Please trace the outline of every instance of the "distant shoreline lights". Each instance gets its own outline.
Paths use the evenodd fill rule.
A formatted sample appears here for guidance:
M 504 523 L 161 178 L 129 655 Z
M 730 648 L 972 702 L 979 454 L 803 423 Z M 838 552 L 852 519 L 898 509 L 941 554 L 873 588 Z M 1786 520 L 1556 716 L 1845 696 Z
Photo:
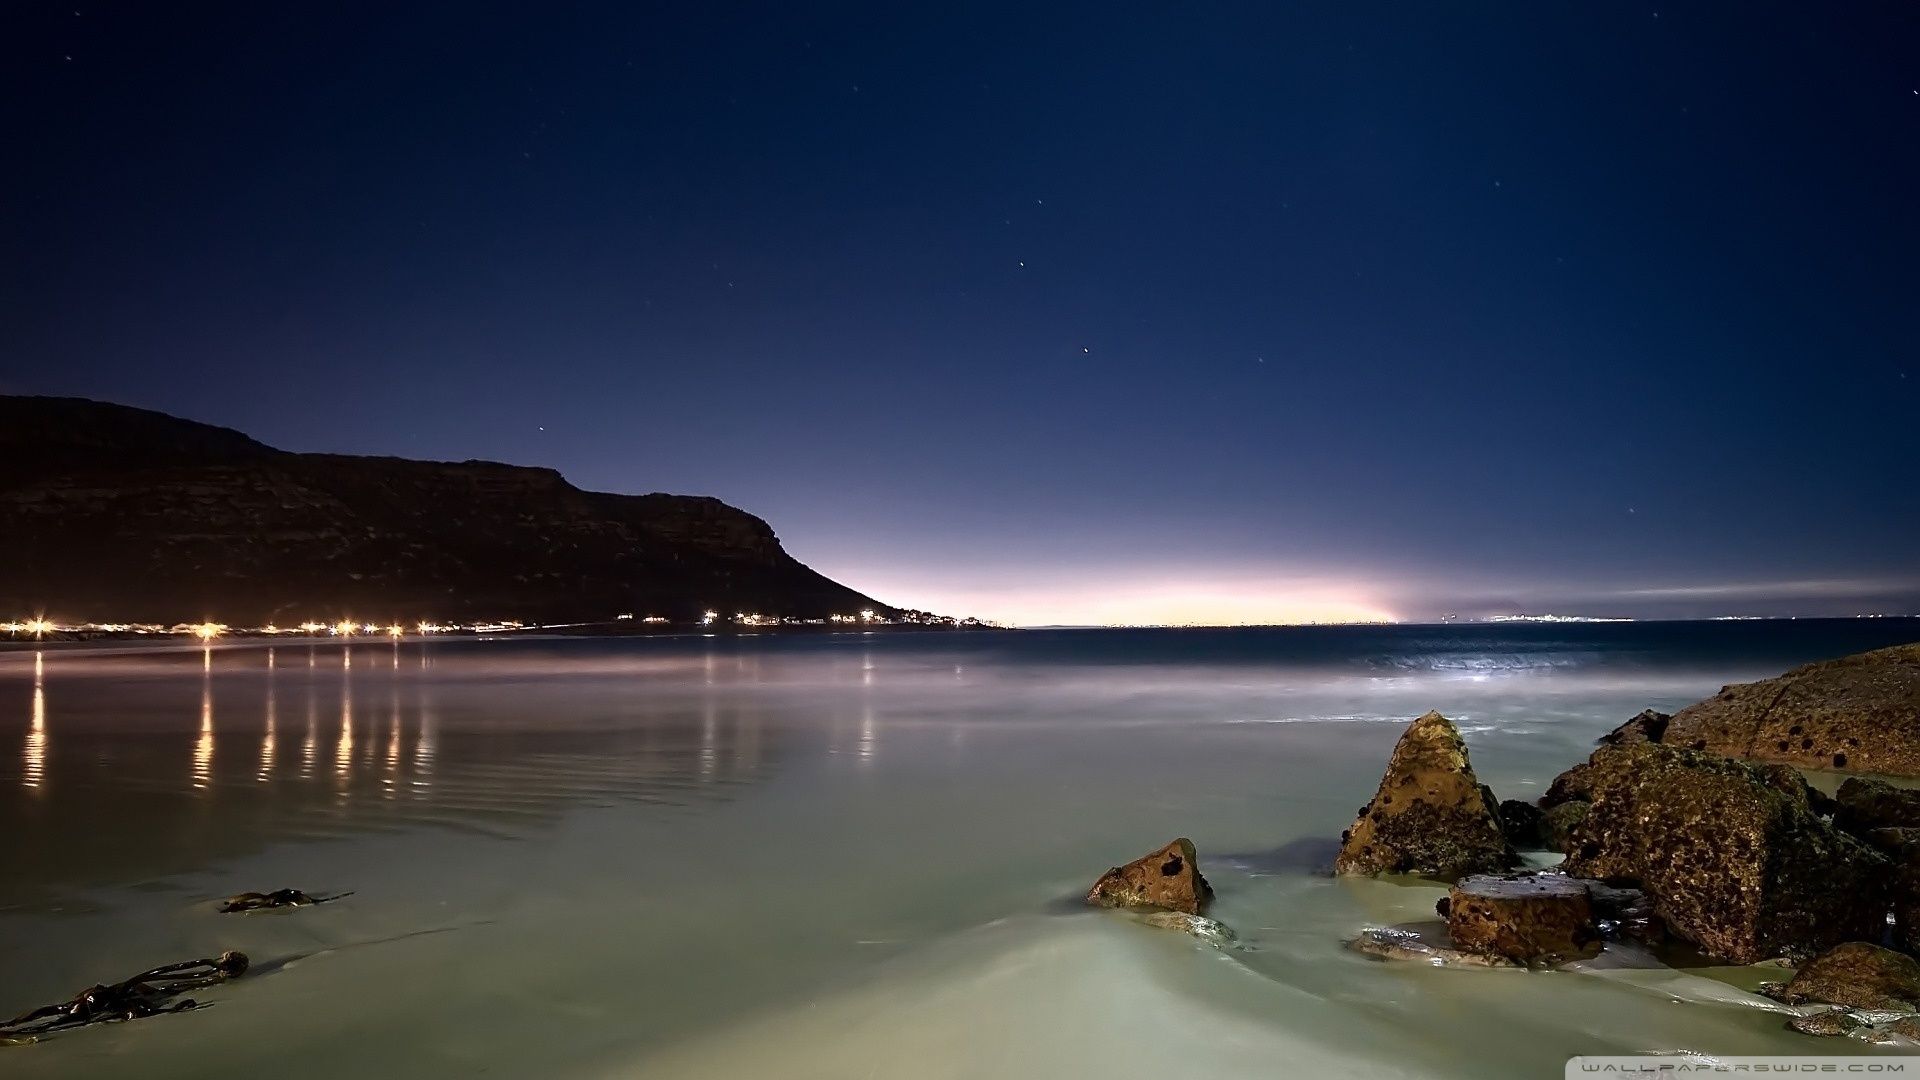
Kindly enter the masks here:
M 488 634 L 611 626 L 632 622 L 652 627 L 674 626 L 674 620 L 653 614 L 638 618 L 628 612 L 600 621 L 541 624 L 514 619 L 483 620 L 464 623 L 421 621 L 412 624 L 368 622 L 347 618 L 330 623 L 307 621 L 286 628 L 274 623 L 257 626 L 235 626 L 211 620 L 170 624 L 110 621 L 67 623 L 39 616 L 0 623 L 0 632 L 15 640 L 26 635 L 40 640 L 50 635 L 127 635 L 149 637 L 185 637 L 208 643 L 223 637 L 387 638 L 396 641 L 406 638 L 453 634 Z M 724 619 L 717 610 L 707 610 L 699 620 L 680 624 L 691 628 L 723 625 L 755 628 L 821 626 L 921 626 L 955 628 L 979 628 L 995 625 L 975 619 L 944 616 L 903 608 L 897 617 L 887 618 L 868 608 L 855 614 L 836 614 L 823 618 L 804 618 L 739 611 Z

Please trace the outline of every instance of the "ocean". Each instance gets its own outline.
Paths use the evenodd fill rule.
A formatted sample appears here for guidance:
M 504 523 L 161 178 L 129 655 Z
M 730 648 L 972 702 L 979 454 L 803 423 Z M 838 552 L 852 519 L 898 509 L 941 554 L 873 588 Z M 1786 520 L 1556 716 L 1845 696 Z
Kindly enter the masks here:
M 0 1053 L 8 1077 L 471 1076 L 608 1077 L 1557 1076 L 1571 1054 L 1686 1051 L 1713 1054 L 1875 1052 L 1862 1044 L 1790 1034 L 1778 1006 L 1746 992 L 1766 974 L 1617 950 L 1577 971 L 1448 970 L 1374 962 L 1342 948 L 1360 928 L 1432 919 L 1441 886 L 1327 876 L 1338 835 L 1370 795 L 1404 722 L 1436 708 L 1460 724 L 1481 777 L 1503 797 L 1534 798 L 1603 733 L 1647 706 L 1671 711 L 1733 682 L 1770 676 L 1800 663 L 1920 638 L 1920 619 L 445 640 L 18 649 L 0 653 L 0 1014 L 9 1015 L 154 966 L 240 948 L 255 960 L 249 976 L 197 996 L 209 1009 L 70 1032 Z M 1192 838 L 1238 946 L 1221 949 L 1076 903 L 1098 874 L 1179 836 Z M 218 897 L 285 887 L 354 895 L 319 908 L 219 915 Z

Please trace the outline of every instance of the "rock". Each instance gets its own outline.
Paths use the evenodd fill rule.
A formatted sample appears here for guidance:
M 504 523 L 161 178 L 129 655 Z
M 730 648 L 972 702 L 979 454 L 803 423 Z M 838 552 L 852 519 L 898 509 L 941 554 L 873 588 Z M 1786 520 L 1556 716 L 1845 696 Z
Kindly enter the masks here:
M 1839 788 L 1834 799 L 1836 804 L 1835 823 L 1842 828 L 1862 836 L 1875 829 L 1887 828 L 1891 829 L 1920 827 L 1920 791 L 1899 788 L 1881 781 L 1850 776 Z
M 1781 999 L 1789 1003 L 1815 1002 L 1847 1006 L 1855 1009 L 1913 1011 L 1920 1002 L 1920 961 L 1868 942 L 1856 941 L 1835 946 L 1802 966 L 1785 986 Z
M 1494 808 L 1474 774 L 1464 743 L 1452 723 L 1435 711 L 1416 719 L 1398 740 L 1376 794 L 1344 834 L 1334 870 L 1339 874 L 1414 873 L 1450 880 L 1467 874 L 1506 869 L 1518 865 L 1518 857 L 1502 832 Z
M 1788 1022 L 1788 1027 L 1804 1034 L 1819 1036 L 1845 1036 L 1861 1025 L 1846 1014 L 1844 1010 L 1833 1010 L 1794 1018 Z
M 1672 718 L 1661 740 L 1666 745 L 1687 747 L 1730 757 L 1782 762 L 1804 768 L 1839 769 L 1904 776 L 1920 776 L 1920 644 L 1908 644 L 1803 666 L 1774 679 L 1725 687 L 1714 697 L 1683 709 Z
M 1544 826 L 1545 813 L 1533 804 L 1518 800 L 1509 799 L 1498 803 L 1497 815 L 1503 833 L 1512 846 L 1521 850 L 1547 850 L 1547 842 Z
M 1554 806 L 1543 813 L 1542 827 L 1545 849 L 1564 853 L 1568 852 L 1571 832 L 1586 816 L 1591 806 L 1587 801 L 1571 800 Z
M 1204 916 L 1169 910 L 1156 910 L 1139 916 L 1139 920 L 1147 925 L 1186 933 L 1216 947 L 1223 947 L 1236 941 L 1237 937 L 1231 929 L 1216 920 Z
M 1601 747 L 1577 770 L 1577 787 L 1592 799 L 1588 813 L 1568 834 L 1570 851 L 1561 869 L 1573 876 L 1637 882 L 1672 932 L 1722 959 L 1749 964 L 1783 954 L 1812 954 L 1846 941 L 1877 938 L 1892 904 L 1893 867 L 1881 854 L 1814 815 L 1803 803 L 1774 786 L 1758 769 L 1740 762 L 1654 743 Z
M 1893 1022 L 1888 1029 L 1891 1033 L 1909 1039 L 1920 1042 L 1920 1017 L 1908 1017 Z
M 1671 719 L 1670 715 L 1651 709 L 1647 709 L 1600 738 L 1598 742 L 1604 745 L 1627 745 L 1646 742 L 1660 742 Z
M 1187 838 L 1178 838 L 1161 848 L 1128 864 L 1110 869 L 1093 886 L 1087 895 L 1087 902 L 1097 906 L 1130 908 L 1147 907 L 1198 915 L 1213 896 L 1212 890 L 1200 872 L 1194 845 Z
M 1602 947 L 1589 891 L 1583 882 L 1557 874 L 1492 874 L 1467 877 L 1453 886 L 1448 895 L 1448 932 L 1453 945 L 1461 950 L 1501 956 L 1527 966 L 1547 966 L 1596 955 Z
M 1512 961 L 1494 954 L 1474 953 L 1428 944 L 1411 932 L 1389 929 L 1370 929 L 1346 943 L 1349 950 L 1382 960 L 1411 961 L 1437 966 L 1490 967 L 1517 967 Z

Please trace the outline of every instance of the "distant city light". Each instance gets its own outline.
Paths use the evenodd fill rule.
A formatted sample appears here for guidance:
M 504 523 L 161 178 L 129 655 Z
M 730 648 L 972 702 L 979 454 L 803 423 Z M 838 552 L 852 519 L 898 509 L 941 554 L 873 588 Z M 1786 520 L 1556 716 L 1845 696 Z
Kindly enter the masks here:
M 0 633 L 41 637 L 49 634 L 169 636 L 194 638 L 207 643 L 214 639 L 280 635 L 294 632 L 275 623 L 232 625 L 215 621 L 166 624 L 123 622 L 59 623 L 42 615 L 0 623 Z M 969 628 L 991 625 L 976 619 L 960 619 L 907 608 L 884 613 L 869 608 L 855 614 L 836 614 L 820 617 L 741 611 L 724 618 L 718 610 L 704 610 L 696 624 L 707 628 L 723 622 L 740 627 L 790 627 L 861 624 Z M 482 635 L 531 629 L 576 629 L 596 625 L 588 622 L 544 626 L 511 619 L 443 624 L 423 619 L 411 628 L 420 635 L 458 633 Z M 383 633 L 398 643 L 410 633 L 407 623 L 381 624 L 344 619 L 332 624 L 315 621 L 299 622 L 297 630 L 313 636 L 323 632 L 342 638 Z M 631 613 L 606 619 L 600 626 L 635 620 L 653 626 L 673 624 L 677 620 L 657 615 L 637 616 Z

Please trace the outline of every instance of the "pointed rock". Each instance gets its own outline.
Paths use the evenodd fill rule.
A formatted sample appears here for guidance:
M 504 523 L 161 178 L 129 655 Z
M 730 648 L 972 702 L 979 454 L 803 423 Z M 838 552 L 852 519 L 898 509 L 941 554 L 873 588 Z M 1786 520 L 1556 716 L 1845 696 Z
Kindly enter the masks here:
M 1192 842 L 1184 836 L 1133 862 L 1110 869 L 1093 886 L 1087 895 L 1087 902 L 1095 906 L 1125 908 L 1156 908 L 1198 915 L 1212 898 L 1213 892 L 1198 867 L 1196 850 Z
M 1449 880 L 1469 874 L 1509 869 L 1520 861 L 1503 833 L 1493 805 L 1473 772 L 1464 742 L 1452 723 L 1435 711 L 1414 720 L 1397 743 L 1376 794 L 1344 836 L 1334 869 L 1340 874 L 1413 873 Z

